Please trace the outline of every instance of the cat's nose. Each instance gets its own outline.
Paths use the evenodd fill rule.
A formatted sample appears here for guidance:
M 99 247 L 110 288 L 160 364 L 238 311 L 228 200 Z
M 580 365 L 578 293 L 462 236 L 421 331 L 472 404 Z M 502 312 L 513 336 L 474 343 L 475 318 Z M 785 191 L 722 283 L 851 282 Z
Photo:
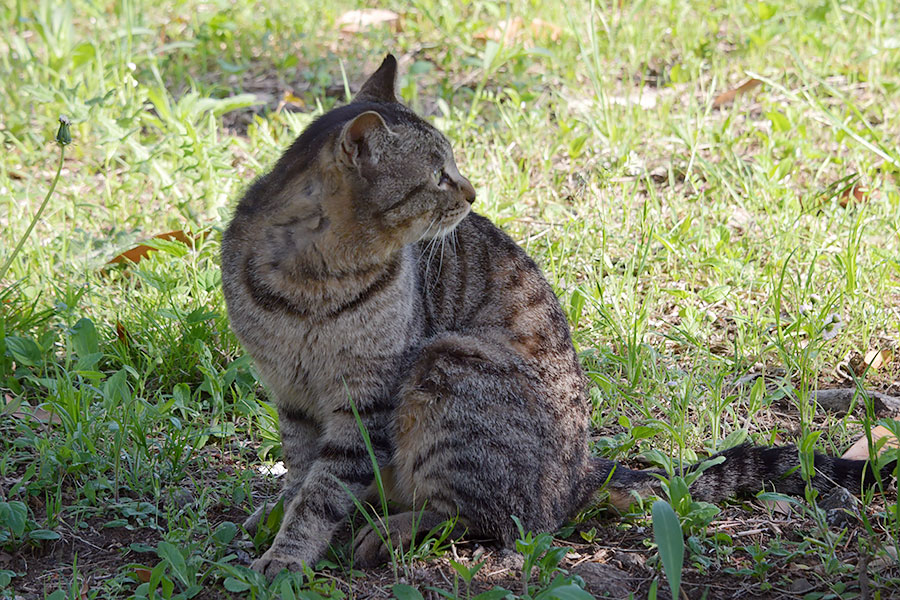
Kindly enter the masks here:
M 461 182 L 459 188 L 463 194 L 467 202 L 470 204 L 474 203 L 476 196 L 476 192 L 469 180 L 464 177 L 461 177 Z

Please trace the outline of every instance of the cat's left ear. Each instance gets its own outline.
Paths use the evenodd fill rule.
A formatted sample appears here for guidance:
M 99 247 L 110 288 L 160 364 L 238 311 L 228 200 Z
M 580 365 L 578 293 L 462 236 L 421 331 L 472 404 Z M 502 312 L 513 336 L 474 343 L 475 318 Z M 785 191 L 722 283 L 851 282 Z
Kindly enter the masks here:
M 359 167 L 360 161 L 365 160 L 377 162 L 378 153 L 378 133 L 391 133 L 381 115 L 373 111 L 368 111 L 359 115 L 345 125 L 340 136 L 338 146 L 338 160 L 347 167 Z
M 369 78 L 363 85 L 352 102 L 361 102 L 366 101 L 396 103 L 397 99 L 394 93 L 397 73 L 397 61 L 393 55 L 388 54 L 384 59 L 380 66 Z

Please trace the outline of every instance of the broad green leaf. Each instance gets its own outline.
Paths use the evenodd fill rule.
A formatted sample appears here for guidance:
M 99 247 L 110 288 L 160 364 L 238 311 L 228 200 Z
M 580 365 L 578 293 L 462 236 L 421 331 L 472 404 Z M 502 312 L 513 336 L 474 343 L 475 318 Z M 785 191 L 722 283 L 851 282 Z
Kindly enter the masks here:
M 168 562 L 175 572 L 175 573 L 181 580 L 186 574 L 187 568 L 185 560 L 180 551 L 172 544 L 162 540 L 157 547 L 157 553 L 160 558 Z
M 286 578 L 281 581 L 280 587 L 282 600 L 298 600 L 292 586 L 291 585 L 291 580 L 288 578 Z
M 719 302 L 725 298 L 731 290 L 731 287 L 727 285 L 718 285 L 714 286 L 708 287 L 698 291 L 698 296 L 705 302 L 711 304 Z
M 508 590 L 507 590 L 498 587 L 491 590 L 476 595 L 472 600 L 500 600 L 513 597 L 513 594 Z
M 234 523 L 226 521 L 219 525 L 213 534 L 213 538 L 218 542 L 222 544 L 227 544 L 233 540 L 237 533 L 237 527 Z
M 28 366 L 39 366 L 42 362 L 42 354 L 40 349 L 36 342 L 32 339 L 15 336 L 9 336 L 5 338 L 6 347 L 8 351 L 18 363 Z
M 680 523 L 674 511 L 669 503 L 659 499 L 652 506 L 652 521 L 654 536 L 673 598 L 679 597 L 681 579 L 684 557 L 684 540 Z
M 774 131 L 781 132 L 786 132 L 791 131 L 792 128 L 789 119 L 782 113 L 777 111 L 773 111 L 766 114 L 772 123 Z
M 404 584 L 395 584 L 392 589 L 394 595 L 397 600 L 424 600 L 423 595 L 414 587 Z
M 773 5 L 766 2 L 757 2 L 757 13 L 761 21 L 765 21 L 770 19 L 774 17 L 778 10 L 776 5 Z
M 245 591 L 251 588 L 250 584 L 240 581 L 232 577 L 227 577 L 223 583 L 226 590 L 237 593 Z
M 45 529 L 37 529 L 29 532 L 28 536 L 30 539 L 41 540 L 55 540 L 61 538 L 60 534 L 54 531 Z
M 27 519 L 27 507 L 22 501 L 11 501 L 9 502 L 0 502 L 0 526 L 10 529 L 15 536 L 21 536 L 24 532 Z
M 87 318 L 81 318 L 72 328 L 71 333 L 71 337 L 75 354 L 79 357 L 85 357 L 99 352 L 98 334 L 95 326 L 91 320 Z
M 121 369 L 108 378 L 102 388 L 104 398 L 108 406 L 119 406 L 127 403 L 131 400 L 130 390 L 127 384 L 127 372 L 123 369 Z

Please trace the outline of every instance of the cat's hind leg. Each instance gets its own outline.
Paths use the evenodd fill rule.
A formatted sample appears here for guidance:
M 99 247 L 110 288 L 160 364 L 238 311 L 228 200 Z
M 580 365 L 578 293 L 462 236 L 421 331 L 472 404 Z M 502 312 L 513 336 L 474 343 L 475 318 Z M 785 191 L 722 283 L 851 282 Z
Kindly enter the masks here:
M 383 564 L 390 559 L 389 550 L 386 544 L 389 539 L 391 548 L 407 551 L 427 537 L 429 533 L 447 522 L 447 518 L 443 515 L 429 510 L 409 511 L 392 515 L 386 519 L 379 517 L 374 527 L 368 524 L 356 534 L 353 545 L 354 549 L 353 556 L 354 566 L 358 568 L 366 568 Z M 446 538 L 453 539 L 459 538 L 466 529 L 456 522 Z
M 519 533 L 512 517 L 516 516 L 527 530 L 543 531 L 555 529 L 570 512 L 574 482 L 583 476 L 586 445 L 577 419 L 553 407 L 559 402 L 549 399 L 550 385 L 528 365 L 499 332 L 484 329 L 471 333 L 446 333 L 435 337 L 423 347 L 400 393 L 396 417 L 395 449 L 393 462 L 398 500 L 410 506 L 422 506 L 445 519 L 459 515 L 460 524 L 476 535 L 489 537 L 511 546 Z

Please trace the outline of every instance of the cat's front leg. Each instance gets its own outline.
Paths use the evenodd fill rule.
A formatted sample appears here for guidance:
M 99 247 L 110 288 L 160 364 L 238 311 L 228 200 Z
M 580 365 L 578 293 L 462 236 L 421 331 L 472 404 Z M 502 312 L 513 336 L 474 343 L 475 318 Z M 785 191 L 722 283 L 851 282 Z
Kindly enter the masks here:
M 353 505 L 352 497 L 362 497 L 374 479 L 374 471 L 368 450 L 351 409 L 348 404 L 335 410 L 323 427 L 318 446 L 318 454 L 296 495 L 286 506 L 282 525 L 271 547 L 251 565 L 253 569 L 271 578 L 284 569 L 295 571 L 301 570 L 304 563 L 311 566 L 323 556 L 338 525 L 349 513 Z M 390 414 L 394 407 L 383 401 L 357 401 L 358 410 L 363 424 L 368 433 L 375 456 L 382 467 L 390 460 L 392 444 Z
M 287 469 L 280 494 L 275 498 L 262 503 L 243 523 L 244 528 L 253 536 L 259 525 L 269 514 L 279 500 L 283 500 L 284 506 L 287 507 L 299 491 L 305 478 L 317 456 L 319 433 L 319 425 L 303 412 L 289 409 L 279 406 L 278 410 L 283 459 Z

